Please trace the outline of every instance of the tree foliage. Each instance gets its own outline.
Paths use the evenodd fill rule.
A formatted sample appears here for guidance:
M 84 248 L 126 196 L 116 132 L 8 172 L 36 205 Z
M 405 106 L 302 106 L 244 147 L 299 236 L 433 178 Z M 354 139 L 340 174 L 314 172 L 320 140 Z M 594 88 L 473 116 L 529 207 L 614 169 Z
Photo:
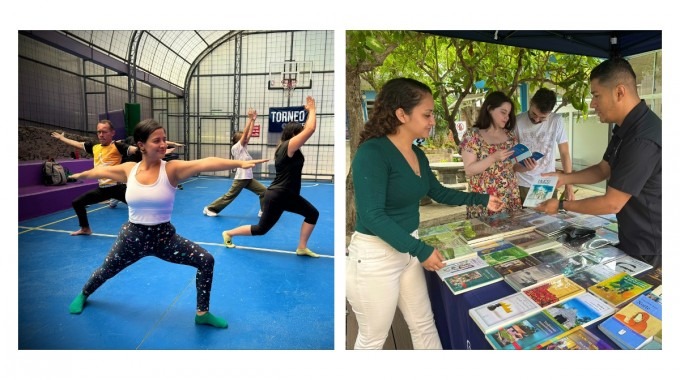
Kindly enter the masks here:
M 477 113 L 475 107 L 466 107 L 464 101 L 468 95 L 483 94 L 489 91 L 502 91 L 511 96 L 519 106 L 517 91 L 521 84 L 528 84 L 530 95 L 542 86 L 554 89 L 562 96 L 562 106 L 570 104 L 585 115 L 589 109 L 585 99 L 589 94 L 588 72 L 600 61 L 596 58 L 563 54 L 466 40 L 415 32 L 395 31 L 346 31 L 346 102 L 350 141 L 350 159 L 353 159 L 358 144 L 359 134 L 364 124 L 361 91 L 362 80 L 378 92 L 387 80 L 396 77 L 411 77 L 432 87 L 437 115 L 436 133 L 451 133 L 457 146 L 460 142 L 455 127 L 456 120 L 465 120 L 471 126 Z M 347 232 L 354 229 L 355 212 L 353 199 L 354 193 L 350 174 L 347 179 Z

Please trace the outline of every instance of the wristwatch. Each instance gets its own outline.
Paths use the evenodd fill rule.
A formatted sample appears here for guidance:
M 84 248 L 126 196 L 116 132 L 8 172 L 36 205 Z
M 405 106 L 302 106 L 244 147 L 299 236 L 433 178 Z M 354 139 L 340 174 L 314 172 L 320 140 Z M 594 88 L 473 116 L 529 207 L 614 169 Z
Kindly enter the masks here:
M 567 211 L 564 208 L 563 202 L 564 202 L 563 200 L 559 200 L 558 205 L 558 211 Z

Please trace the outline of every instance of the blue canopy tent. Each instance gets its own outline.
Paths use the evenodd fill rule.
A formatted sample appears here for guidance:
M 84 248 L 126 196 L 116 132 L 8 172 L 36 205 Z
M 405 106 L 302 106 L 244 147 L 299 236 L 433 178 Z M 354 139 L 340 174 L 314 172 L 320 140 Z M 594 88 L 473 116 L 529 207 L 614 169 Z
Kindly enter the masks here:
M 529 30 L 507 31 L 435 30 L 424 32 L 437 35 L 527 48 L 571 54 L 590 56 L 604 58 L 625 57 L 663 48 L 662 47 L 661 31 L 609 31 L 605 30 L 595 31 L 580 30 L 576 31 L 545 31 Z

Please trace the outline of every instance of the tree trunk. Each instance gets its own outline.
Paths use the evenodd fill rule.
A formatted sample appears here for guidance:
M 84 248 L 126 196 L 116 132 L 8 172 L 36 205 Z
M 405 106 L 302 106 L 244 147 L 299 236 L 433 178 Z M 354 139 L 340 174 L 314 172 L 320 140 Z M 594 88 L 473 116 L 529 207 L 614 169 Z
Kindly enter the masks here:
M 350 154 L 350 166 L 357 149 L 360 135 L 360 133 L 363 129 L 364 121 L 362 111 L 362 96 L 360 86 L 360 79 L 359 72 L 347 69 L 346 72 L 346 104 L 347 120 L 350 139 L 349 150 L 346 154 Z M 347 188 L 346 193 L 346 234 L 350 234 L 354 231 L 356 220 L 356 212 L 354 198 L 354 187 L 351 174 L 351 167 L 347 173 L 346 184 Z

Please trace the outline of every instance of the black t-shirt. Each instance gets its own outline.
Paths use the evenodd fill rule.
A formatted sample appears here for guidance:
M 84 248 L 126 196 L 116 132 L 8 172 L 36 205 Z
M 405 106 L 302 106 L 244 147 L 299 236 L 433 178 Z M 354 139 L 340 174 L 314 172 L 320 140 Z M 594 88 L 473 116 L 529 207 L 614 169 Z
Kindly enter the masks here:
M 287 151 L 290 139 L 279 145 L 275 153 L 275 162 L 276 176 L 269 187 L 269 189 L 282 189 L 299 194 L 301 187 L 301 183 L 302 169 L 305 161 L 304 156 L 299 149 L 294 154 L 291 158 L 287 156 Z
M 630 255 L 661 255 L 661 217 L 662 213 L 661 192 L 661 135 L 661 119 L 646 106 L 645 102 L 641 101 L 625 118 L 621 126 L 615 126 L 612 138 L 609 143 L 603 159 L 608 162 L 611 170 L 608 186 L 631 195 L 629 200 L 617 215 L 619 226 L 619 248 Z

